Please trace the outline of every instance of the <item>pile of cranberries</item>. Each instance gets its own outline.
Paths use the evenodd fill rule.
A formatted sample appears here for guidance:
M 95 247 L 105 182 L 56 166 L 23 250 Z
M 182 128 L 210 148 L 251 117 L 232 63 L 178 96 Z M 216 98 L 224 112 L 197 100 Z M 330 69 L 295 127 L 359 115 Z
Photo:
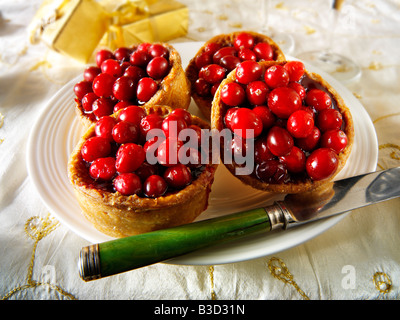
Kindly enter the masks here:
M 303 63 L 298 61 L 291 61 L 280 64 L 276 63 L 264 68 L 257 62 L 249 60 L 238 64 L 235 72 L 236 80 L 232 82 L 228 82 L 220 88 L 220 98 L 226 111 L 224 115 L 224 125 L 234 133 L 232 141 L 232 152 L 240 152 L 245 155 L 248 149 L 246 145 L 251 139 L 254 144 L 254 160 L 255 168 L 253 174 L 260 180 L 267 183 L 283 183 L 299 181 L 303 179 L 323 180 L 332 176 L 337 169 L 339 161 L 338 155 L 342 152 L 348 143 L 348 139 L 344 131 L 344 123 L 342 115 L 336 105 L 336 101 L 322 86 L 307 76 Z
M 81 155 L 84 163 L 88 168 L 92 186 L 112 192 L 117 191 L 126 196 L 135 194 L 142 197 L 155 198 L 164 195 L 168 192 L 175 192 L 181 190 L 191 183 L 203 170 L 200 159 L 200 145 L 186 144 L 178 138 L 177 133 L 186 128 L 192 129 L 200 138 L 202 129 L 197 125 L 192 123 L 192 117 L 188 111 L 181 109 L 175 109 L 165 116 L 154 113 L 147 114 L 144 108 L 137 106 L 131 106 L 121 109 L 115 116 L 104 116 L 95 123 L 94 135 L 85 141 L 81 148 Z M 179 163 L 181 152 L 184 152 L 187 160 L 185 164 Z M 151 135 L 152 129 L 158 129 L 161 134 Z
M 103 116 L 112 114 L 121 109 L 130 105 L 142 105 L 149 101 L 158 90 L 162 79 L 170 72 L 169 50 L 161 44 L 155 44 L 143 43 L 134 48 L 121 47 L 112 52 L 106 49 L 99 50 L 95 57 L 97 66 L 90 66 L 85 69 L 83 75 L 84 80 L 79 82 L 73 87 L 77 102 L 81 105 L 84 113 L 92 120 L 98 120 Z
M 198 78 L 195 82 L 194 87 L 196 94 L 202 97 L 213 97 L 221 82 L 229 72 L 236 68 L 240 63 L 247 60 L 256 61 L 265 61 L 274 60 L 274 51 L 268 42 L 257 42 L 253 35 L 243 32 L 236 36 L 232 44 L 221 45 L 215 42 L 207 43 L 202 53 L 195 57 L 194 61 L 198 72 Z

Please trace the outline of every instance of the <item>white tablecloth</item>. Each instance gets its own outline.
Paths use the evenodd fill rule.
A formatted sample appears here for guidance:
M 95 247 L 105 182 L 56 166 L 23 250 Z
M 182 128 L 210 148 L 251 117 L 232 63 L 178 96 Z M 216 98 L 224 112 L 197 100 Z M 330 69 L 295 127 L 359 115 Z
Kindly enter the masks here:
M 26 162 L 27 139 L 31 129 L 41 111 L 52 96 L 68 82 L 83 71 L 84 65 L 55 52 L 42 43 L 35 45 L 29 44 L 27 27 L 42 1 L 0 0 L 0 232 L 0 297 L 7 299 L 136 299 L 264 300 L 269 299 L 398 299 L 400 295 L 400 235 L 399 199 L 356 210 L 327 231 L 306 242 L 269 256 L 221 265 L 174 265 L 161 263 L 118 275 L 86 283 L 79 278 L 77 264 L 80 248 L 91 244 L 61 224 L 43 203 L 27 171 Z M 270 35 L 277 31 L 289 34 L 295 39 L 295 47 L 286 54 L 294 56 L 311 49 L 321 49 L 328 45 L 336 51 L 355 60 L 362 68 L 362 75 L 359 81 L 346 85 L 362 104 L 372 120 L 377 134 L 379 146 L 378 170 L 398 166 L 400 157 L 400 55 L 400 3 L 394 0 L 360 1 L 350 0 L 344 1 L 339 22 L 333 26 L 332 1 L 283 1 L 270 1 L 267 19 Z M 244 29 L 260 30 L 261 21 L 254 1 L 193 1 L 183 1 L 190 9 L 189 32 L 185 38 L 172 40 L 171 44 L 187 41 L 204 41 L 216 34 Z

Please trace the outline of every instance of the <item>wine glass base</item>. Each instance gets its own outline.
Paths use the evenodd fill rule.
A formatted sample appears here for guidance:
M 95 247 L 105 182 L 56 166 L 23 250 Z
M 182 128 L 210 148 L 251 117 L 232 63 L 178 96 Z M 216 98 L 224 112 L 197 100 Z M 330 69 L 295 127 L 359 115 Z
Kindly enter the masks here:
M 333 76 L 336 79 L 343 83 L 348 84 L 355 82 L 359 80 L 361 76 L 361 69 L 355 62 L 348 58 L 341 55 L 329 52 L 321 51 L 313 51 L 311 52 L 306 52 L 296 55 L 299 59 L 309 63 L 317 67 Z
M 290 35 L 285 33 L 273 32 L 272 32 L 270 36 L 272 39 L 280 48 L 284 53 L 284 54 L 291 55 L 293 52 L 295 47 L 295 43 L 294 38 Z

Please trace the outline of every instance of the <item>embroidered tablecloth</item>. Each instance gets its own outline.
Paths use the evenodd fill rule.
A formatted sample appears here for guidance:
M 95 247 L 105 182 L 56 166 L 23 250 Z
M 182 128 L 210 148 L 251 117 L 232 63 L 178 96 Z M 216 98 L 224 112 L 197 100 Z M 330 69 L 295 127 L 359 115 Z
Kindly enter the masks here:
M 50 49 L 44 44 L 29 44 L 27 28 L 42 1 L 0 1 L 0 235 L 0 297 L 4 299 L 137 299 L 263 300 L 268 299 L 398 299 L 400 295 L 400 235 L 400 200 L 396 199 L 354 211 L 325 232 L 306 242 L 268 256 L 225 264 L 207 265 L 176 265 L 160 263 L 122 274 L 86 283 L 79 278 L 77 264 L 80 248 L 91 244 L 61 223 L 44 205 L 27 170 L 26 160 L 27 140 L 31 129 L 46 104 L 56 92 L 72 79 L 83 72 L 83 65 Z M 305 51 L 329 48 L 356 61 L 363 73 L 357 81 L 343 84 L 363 106 L 371 119 L 377 135 L 379 148 L 377 170 L 398 166 L 400 162 L 400 55 L 400 2 L 393 0 L 362 1 L 348 0 L 341 4 L 339 19 L 334 17 L 331 1 L 270 1 L 265 9 L 265 20 L 259 15 L 260 5 L 257 1 L 182 1 L 189 9 L 189 29 L 186 37 L 172 40 L 171 44 L 192 41 L 204 41 L 216 34 L 241 30 L 260 30 L 264 26 L 270 35 L 279 34 L 291 35 L 294 44 L 280 43 L 288 55 L 295 57 Z

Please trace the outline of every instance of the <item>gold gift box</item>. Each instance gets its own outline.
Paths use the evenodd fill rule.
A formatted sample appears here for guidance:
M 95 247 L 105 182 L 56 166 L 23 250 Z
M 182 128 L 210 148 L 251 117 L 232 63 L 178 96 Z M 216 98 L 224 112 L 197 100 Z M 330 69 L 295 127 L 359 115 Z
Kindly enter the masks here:
M 165 42 L 186 35 L 188 28 L 188 8 L 177 1 L 135 0 L 127 0 L 121 6 L 121 1 L 105 0 L 97 2 L 93 0 L 64 0 L 54 1 L 46 0 L 42 4 L 30 26 L 31 42 L 35 44 L 39 39 L 55 50 L 71 57 L 83 63 L 87 63 L 97 48 L 102 47 L 108 47 L 111 51 L 121 46 L 129 46 L 143 42 Z

